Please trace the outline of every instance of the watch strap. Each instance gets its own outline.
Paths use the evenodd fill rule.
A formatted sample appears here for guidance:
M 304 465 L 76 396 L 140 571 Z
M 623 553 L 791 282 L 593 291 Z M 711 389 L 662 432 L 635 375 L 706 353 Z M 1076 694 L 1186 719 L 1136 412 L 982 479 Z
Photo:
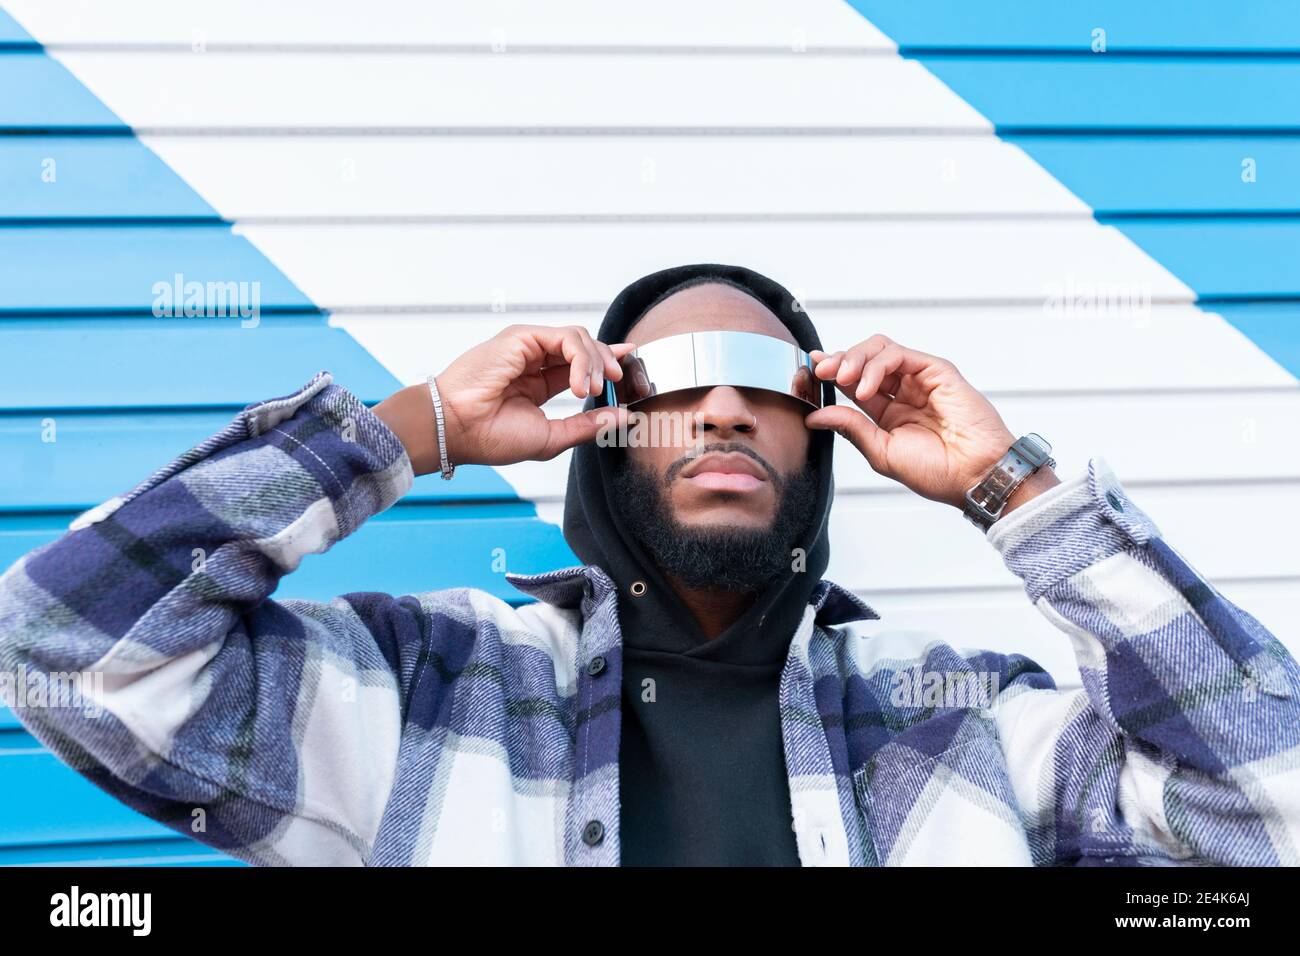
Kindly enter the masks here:
M 1030 433 L 1016 440 L 982 480 L 966 492 L 963 512 L 970 521 L 985 531 L 999 518 L 1007 502 L 1021 483 L 1045 465 L 1051 467 L 1056 464 L 1051 455 L 1051 445 L 1037 433 Z

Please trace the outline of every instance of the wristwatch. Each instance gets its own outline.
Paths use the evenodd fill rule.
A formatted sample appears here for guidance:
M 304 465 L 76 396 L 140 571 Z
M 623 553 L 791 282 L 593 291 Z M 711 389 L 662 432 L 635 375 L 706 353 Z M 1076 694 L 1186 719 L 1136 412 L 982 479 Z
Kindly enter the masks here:
M 980 482 L 966 492 L 963 512 L 966 517 L 984 532 L 999 518 L 1008 500 L 1020 484 L 1043 466 L 1053 467 L 1057 463 L 1050 457 L 1051 445 L 1037 433 L 1029 433 L 1016 441 Z

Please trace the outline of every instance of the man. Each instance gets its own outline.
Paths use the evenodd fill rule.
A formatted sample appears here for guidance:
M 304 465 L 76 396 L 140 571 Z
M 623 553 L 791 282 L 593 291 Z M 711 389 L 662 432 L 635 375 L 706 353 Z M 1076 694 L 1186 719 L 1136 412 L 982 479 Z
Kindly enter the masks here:
M 781 285 L 741 267 L 702 265 L 666 270 L 633 282 L 612 304 L 596 340 L 581 328 L 511 327 L 457 359 L 430 384 L 403 389 L 370 411 L 323 373 L 293 396 L 259 404 L 129 493 L 83 515 L 65 537 L 25 557 L 0 580 L 0 666 L 10 671 L 103 673 L 102 716 L 69 707 L 19 709 L 22 721 L 59 756 L 112 794 L 168 825 L 254 863 L 787 864 L 1300 863 L 1300 671 L 1275 637 L 1196 574 L 1166 543 L 1101 460 L 1063 484 L 1033 440 L 1016 441 L 990 403 L 947 362 L 875 335 L 847 351 L 823 352 L 809 318 Z M 958 651 L 934 636 L 860 629 L 874 611 L 827 580 L 833 434 L 839 432 L 883 475 L 973 516 L 1044 615 L 1074 642 L 1085 686 L 1066 693 L 1025 656 Z M 573 447 L 563 531 L 584 566 L 509 579 L 538 601 L 516 609 L 482 591 L 455 589 L 402 597 L 362 592 L 324 603 L 269 600 L 279 578 L 399 499 L 417 474 L 551 457 Z M 680 444 L 609 446 L 611 427 L 643 411 L 691 424 Z M 722 342 L 750 342 L 744 360 L 776 348 L 800 357 L 794 385 L 757 383 L 738 371 Z M 639 361 L 666 342 L 719 351 L 671 372 L 695 387 L 667 387 Z M 589 407 L 563 420 L 548 420 L 539 407 L 566 387 Z

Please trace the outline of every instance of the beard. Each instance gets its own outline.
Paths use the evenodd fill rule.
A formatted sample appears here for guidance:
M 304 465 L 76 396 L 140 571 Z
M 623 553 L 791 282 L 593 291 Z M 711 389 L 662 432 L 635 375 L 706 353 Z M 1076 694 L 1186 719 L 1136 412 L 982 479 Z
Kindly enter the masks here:
M 612 502 L 625 528 L 657 565 L 687 589 L 739 593 L 756 592 L 781 573 L 792 569 L 793 548 L 810 527 L 816 508 L 820 473 L 812 461 L 796 472 L 781 477 L 763 462 L 776 491 L 777 507 L 773 522 L 766 528 L 749 528 L 724 525 L 685 526 L 674 516 L 668 497 L 671 480 L 687 461 L 678 461 L 662 476 L 633 463 L 625 453 L 616 465 L 612 479 Z M 743 450 L 732 445 L 718 450 Z

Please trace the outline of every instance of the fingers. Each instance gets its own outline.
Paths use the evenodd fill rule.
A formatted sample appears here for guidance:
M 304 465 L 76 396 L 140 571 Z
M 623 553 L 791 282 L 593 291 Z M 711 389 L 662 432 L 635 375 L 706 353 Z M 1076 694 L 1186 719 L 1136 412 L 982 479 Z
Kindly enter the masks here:
M 807 415 L 804 422 L 808 428 L 816 430 L 832 430 L 849 440 L 877 471 L 883 471 L 887 461 L 886 451 L 889 440 L 889 433 L 860 411 L 843 405 L 825 407 Z
M 606 361 L 606 378 L 613 381 L 620 381 L 624 373 L 623 359 L 631 353 L 637 347 L 635 343 L 628 342 L 609 344 L 597 341 L 597 347 L 608 354 Z
M 652 392 L 651 384 L 647 375 L 644 361 L 639 358 L 633 358 L 627 362 L 627 373 L 630 377 L 630 381 L 624 389 L 629 393 L 633 400 L 639 400 L 650 396 Z
M 827 353 L 818 349 L 810 353 L 816 363 L 815 371 L 819 380 L 834 381 L 838 390 L 877 420 L 901 389 L 904 377 L 919 374 L 946 363 L 938 357 L 902 346 L 883 335 L 877 334 L 845 352 Z
M 873 421 L 880 421 L 892 399 L 884 394 L 876 394 L 865 402 L 858 403 L 861 408 L 871 417 Z
M 545 326 L 512 326 L 501 333 L 524 346 L 528 353 L 528 365 L 545 370 L 557 367 L 566 368 L 567 383 L 576 397 L 582 399 L 602 390 L 606 377 L 617 382 L 623 374 L 618 360 L 636 347 L 630 343 L 608 344 L 596 341 L 585 328 L 578 326 L 549 327 Z M 556 394 L 562 388 L 554 388 L 557 379 L 554 374 L 545 374 L 548 396 Z
M 550 460 L 567 449 L 596 440 L 604 429 L 608 433 L 617 429 L 627 421 L 627 409 L 609 407 L 574 414 L 562 419 L 547 419 L 548 432 L 545 447 L 538 460 Z
M 595 348 L 590 335 L 585 328 L 575 326 L 555 327 L 527 326 L 519 328 L 520 333 L 530 339 L 540 347 L 541 355 L 532 357 L 544 367 L 567 367 L 567 383 L 577 398 L 584 398 L 603 386 L 603 360 Z
M 852 398 L 857 398 L 858 387 L 863 380 L 863 372 L 869 361 L 893 348 L 894 344 L 884 336 L 875 336 L 846 351 L 835 376 L 835 385 L 843 387 Z
M 920 354 L 894 344 L 882 349 L 873 357 L 863 363 L 859 380 L 853 394 L 854 401 L 865 402 L 878 395 L 880 387 L 886 376 L 897 374 L 916 374 L 922 371 L 928 364 Z M 850 380 L 845 387 L 852 388 L 854 383 Z
M 852 377 L 852 372 L 844 369 L 853 367 L 846 364 L 852 356 L 847 352 L 826 353 L 818 350 L 810 353 L 816 363 L 815 372 L 818 379 L 834 382 L 838 391 L 865 411 L 874 421 L 879 421 L 897 389 L 901 377 L 896 374 L 888 376 L 881 386 L 892 384 L 892 388 L 880 388 L 876 394 L 865 400 L 859 400 L 856 396 L 857 387 L 861 381 Z M 858 359 L 854 359 L 853 366 L 861 365 Z
M 573 343 L 573 353 L 565 353 L 571 369 L 571 387 L 577 397 L 585 398 L 590 394 L 603 388 L 604 372 L 604 363 L 595 346 L 594 341 L 585 328 L 574 326 L 563 329 L 565 340 Z
M 544 392 L 543 399 L 538 404 L 543 404 L 570 386 L 571 378 L 571 366 L 564 364 L 553 364 L 542 368 L 540 372 L 544 385 Z

